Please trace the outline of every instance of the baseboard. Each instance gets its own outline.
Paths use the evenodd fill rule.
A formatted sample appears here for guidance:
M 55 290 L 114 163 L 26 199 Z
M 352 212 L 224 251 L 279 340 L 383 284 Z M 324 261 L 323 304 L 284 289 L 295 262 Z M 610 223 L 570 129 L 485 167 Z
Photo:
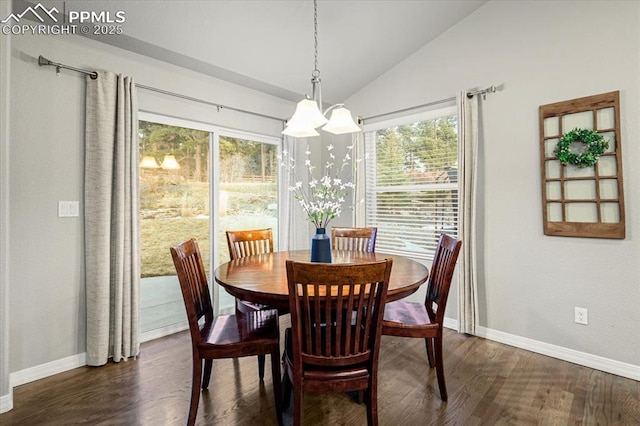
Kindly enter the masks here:
M 188 323 L 185 319 L 185 321 L 168 326 L 146 332 L 140 334 L 140 342 L 143 343 L 152 340 L 170 335 L 188 329 Z
M 28 383 L 38 380 L 60 373 L 76 368 L 81 367 L 86 365 L 86 353 L 82 353 L 51 362 L 15 372 L 10 375 L 11 387 L 19 386 Z
M 77 368 L 82 367 L 86 365 L 86 353 L 82 353 L 58 360 L 26 369 L 10 374 L 10 379 L 9 394 L 0 396 L 0 414 L 9 411 L 13 408 L 13 388 L 25 384 L 67 371 Z M 187 321 L 156 330 L 140 334 L 140 341 L 145 342 L 188 329 Z
M 638 381 L 640 378 L 640 366 L 626 363 L 570 349 L 563 347 L 518 336 L 483 327 L 478 327 L 476 335 L 487 339 L 512 346 L 584 366 L 631 379 Z
M 76 368 L 81 367 L 86 365 L 86 353 L 82 353 L 58 360 L 15 372 L 10 375 L 10 388 L 28 383 Z M 141 342 L 148 341 L 184 330 L 188 328 L 186 321 L 184 323 L 180 323 L 149 332 L 141 334 L 140 338 Z
M 9 393 L 0 397 L 0 414 L 10 411 L 13 407 L 13 388 L 11 385 L 9 388 Z
M 483 327 L 478 327 L 476 336 L 540 354 L 598 370 L 634 380 L 640 381 L 640 366 L 626 363 L 554 345 Z M 458 327 L 458 321 L 453 319 L 445 318 L 443 326 L 457 331 Z
M 443 325 L 444 327 L 455 330 L 456 331 L 458 330 L 458 326 L 459 324 L 458 320 L 456 320 L 445 317 Z

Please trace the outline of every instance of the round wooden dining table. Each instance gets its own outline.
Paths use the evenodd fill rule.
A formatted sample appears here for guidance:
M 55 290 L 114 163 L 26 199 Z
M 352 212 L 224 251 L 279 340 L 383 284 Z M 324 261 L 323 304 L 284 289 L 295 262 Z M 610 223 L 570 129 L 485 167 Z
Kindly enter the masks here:
M 227 262 L 219 266 L 214 273 L 215 281 L 223 287 L 231 295 L 242 300 L 266 305 L 280 309 L 288 309 L 289 305 L 286 260 L 309 262 L 310 258 L 310 250 L 283 251 L 249 256 Z M 332 264 L 353 264 L 377 261 L 392 258 L 393 262 L 387 296 L 387 302 L 403 298 L 415 292 L 427 280 L 429 272 L 426 266 L 416 261 L 402 256 L 386 254 L 336 250 L 332 250 Z

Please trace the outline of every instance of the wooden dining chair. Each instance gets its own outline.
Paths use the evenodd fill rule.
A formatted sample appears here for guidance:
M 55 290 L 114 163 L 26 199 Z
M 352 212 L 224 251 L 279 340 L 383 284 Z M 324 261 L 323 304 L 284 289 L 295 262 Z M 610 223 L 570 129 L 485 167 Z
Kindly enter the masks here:
M 376 239 L 377 233 L 377 227 L 333 227 L 331 231 L 331 239 L 332 249 L 337 250 L 345 250 L 371 253 L 375 252 Z M 362 404 L 364 396 L 364 392 L 360 391 L 358 394 L 358 402 Z
M 363 227 L 359 228 L 333 227 L 331 231 L 331 240 L 333 249 L 369 252 L 375 252 L 375 248 L 377 231 L 377 227 Z
M 246 256 L 266 253 L 270 253 L 274 251 L 273 234 L 271 227 L 266 229 L 227 231 L 226 233 L 230 259 L 235 260 Z
M 208 388 L 211 376 L 213 359 L 217 359 L 270 354 L 271 360 L 273 387 L 277 420 L 278 424 L 282 425 L 282 411 L 279 344 L 279 325 L 277 310 L 267 310 L 214 317 L 207 279 L 199 247 L 194 238 L 170 248 L 170 250 L 180 284 L 187 314 L 192 344 L 192 354 L 193 360 L 191 398 L 187 425 L 193 425 L 196 418 L 200 395 L 200 386 L 204 390 Z
M 377 377 L 382 318 L 392 265 L 392 258 L 381 261 L 359 264 L 329 264 L 286 261 L 292 327 L 285 331 L 285 352 L 283 356 L 284 372 L 284 407 L 288 407 L 293 386 L 294 396 L 294 425 L 301 425 L 303 405 L 303 395 L 306 391 L 317 392 L 331 392 L 364 391 L 364 398 L 367 408 L 367 420 L 369 425 L 377 425 Z
M 439 238 L 430 273 L 426 296 L 424 304 L 400 300 L 388 303 L 385 308 L 382 331 L 383 335 L 420 338 L 425 338 L 427 356 L 430 367 L 435 368 L 442 401 L 447 401 L 447 394 L 443 364 L 443 351 L 442 344 L 444 315 L 453 274 L 462 242 L 443 233 Z
M 272 228 L 265 228 L 265 229 L 226 231 L 227 241 L 229 251 L 230 259 L 234 260 L 253 255 L 269 253 L 274 252 L 273 235 Z M 241 313 L 246 313 L 273 309 L 269 306 L 255 303 L 238 299 L 236 299 L 236 312 Z M 263 379 L 265 366 L 265 355 L 258 355 L 259 376 Z M 290 312 L 286 309 L 281 309 L 277 311 L 279 315 L 284 315 Z
M 273 234 L 271 227 L 265 229 L 230 231 L 226 232 L 229 254 L 231 260 L 239 259 L 247 256 L 260 254 L 271 253 L 274 251 Z M 237 310 L 242 312 L 255 311 L 266 309 L 271 309 L 271 307 L 246 301 L 236 299 L 236 306 Z M 287 313 L 288 312 L 280 312 L 281 315 Z

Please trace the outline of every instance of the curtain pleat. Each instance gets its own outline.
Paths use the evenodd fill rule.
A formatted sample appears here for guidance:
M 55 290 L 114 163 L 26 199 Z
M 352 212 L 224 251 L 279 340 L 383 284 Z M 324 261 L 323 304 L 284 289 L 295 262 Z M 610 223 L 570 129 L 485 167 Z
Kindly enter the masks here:
M 86 102 L 85 177 L 84 205 L 85 215 L 85 262 L 87 313 L 87 364 L 93 366 L 104 365 L 111 356 L 115 362 L 139 355 L 139 305 L 140 293 L 138 175 L 138 136 L 137 99 L 133 78 L 100 71 L 98 79 L 87 78 Z
M 307 138 L 299 139 L 284 135 L 282 141 L 282 147 L 283 161 L 287 164 L 281 168 L 279 195 L 280 246 L 280 250 L 309 250 L 312 236 L 309 223 L 306 219 L 307 215 L 289 188 L 299 181 L 304 185 L 308 185 L 308 177 L 304 174 L 307 169 L 304 165 L 306 157 Z M 298 167 L 294 167 L 292 174 L 289 165 L 289 158 L 293 158 Z
M 354 176 L 354 182 L 355 186 L 353 203 L 354 209 L 354 226 L 359 227 L 366 227 L 366 205 L 364 201 L 366 194 L 366 184 L 365 147 L 364 135 L 363 132 L 358 132 L 353 134 L 354 156 L 355 165 Z
M 468 99 L 464 91 L 458 95 L 458 131 L 459 137 L 458 160 L 459 168 L 458 175 L 460 192 L 459 205 L 459 238 L 463 241 L 458 268 L 459 273 L 458 288 L 458 308 L 459 322 L 458 331 L 464 333 L 475 334 L 478 323 L 478 311 L 476 253 L 476 214 L 477 192 L 478 120 L 478 96 Z

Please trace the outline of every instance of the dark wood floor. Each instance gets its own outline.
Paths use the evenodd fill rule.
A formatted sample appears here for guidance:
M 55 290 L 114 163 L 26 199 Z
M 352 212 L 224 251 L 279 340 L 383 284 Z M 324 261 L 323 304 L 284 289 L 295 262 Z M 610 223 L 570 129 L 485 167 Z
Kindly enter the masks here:
M 445 367 L 449 396 L 447 404 L 440 400 L 435 372 L 427 368 L 424 345 L 421 340 L 384 337 L 380 356 L 379 393 L 379 424 L 387 425 L 640 425 L 640 382 L 634 381 L 479 338 L 462 335 L 446 329 L 445 342 Z M 191 357 L 188 331 L 143 344 L 139 359 L 97 368 L 83 367 L 15 388 L 13 410 L 0 416 L 0 425 L 184 425 L 187 417 L 191 372 Z M 264 384 L 259 384 L 255 357 L 238 360 L 215 361 L 210 390 L 202 392 L 197 424 L 226 425 L 273 425 L 275 421 L 270 373 L 266 371 Z M 343 394 L 310 394 L 304 401 L 304 425 L 366 425 L 365 408 Z M 291 408 L 285 414 L 285 423 L 291 424 Z

